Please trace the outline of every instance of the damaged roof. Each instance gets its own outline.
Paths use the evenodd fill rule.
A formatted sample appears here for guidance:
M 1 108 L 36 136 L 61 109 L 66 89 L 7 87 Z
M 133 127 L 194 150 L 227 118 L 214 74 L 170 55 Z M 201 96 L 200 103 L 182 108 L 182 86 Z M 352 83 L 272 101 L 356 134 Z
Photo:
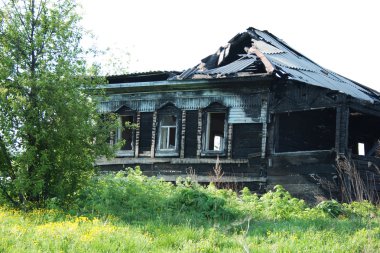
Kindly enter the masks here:
M 229 41 L 226 46 L 220 47 L 217 52 L 201 60 L 200 64 L 173 77 L 170 79 L 182 80 L 211 79 L 256 76 L 273 76 L 280 79 L 296 80 L 297 81 L 341 92 L 356 98 L 372 102 L 380 102 L 380 93 L 367 87 L 342 76 L 324 68 L 309 59 L 290 47 L 283 41 L 267 31 L 263 31 L 253 28 L 249 28 L 244 32 L 238 34 Z

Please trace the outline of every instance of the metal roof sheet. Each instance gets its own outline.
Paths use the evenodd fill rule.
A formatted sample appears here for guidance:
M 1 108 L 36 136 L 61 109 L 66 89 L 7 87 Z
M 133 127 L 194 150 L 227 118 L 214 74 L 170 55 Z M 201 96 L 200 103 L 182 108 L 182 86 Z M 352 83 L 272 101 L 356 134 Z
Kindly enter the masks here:
M 265 54 L 268 59 L 275 65 L 280 67 L 289 74 L 291 79 L 292 79 L 333 90 L 339 91 L 357 98 L 373 102 L 377 95 L 352 81 L 342 76 L 335 75 L 333 72 L 328 71 L 292 49 L 287 45 L 283 43 L 278 39 L 268 33 L 260 31 L 256 31 L 257 34 L 281 50 L 286 52 L 283 54 Z
M 285 52 L 263 41 L 259 40 L 252 39 L 252 42 L 253 40 L 255 46 L 263 53 L 270 54 L 274 54 L 285 53 Z
M 257 60 L 255 56 L 255 58 L 250 58 L 252 57 L 247 58 L 243 57 L 227 65 L 217 68 L 200 72 L 198 73 L 209 74 L 216 74 L 227 75 L 232 73 L 236 73 L 243 70 L 252 64 Z
M 341 92 L 356 98 L 372 102 L 376 101 L 380 103 L 380 93 L 337 74 L 322 67 L 293 49 L 283 41 L 266 31 L 262 31 L 252 28 L 248 28 L 244 34 L 250 37 L 256 48 L 263 54 L 275 68 L 275 69 L 286 73 L 287 78 L 309 84 Z M 177 79 L 191 79 L 193 75 L 197 73 L 211 75 L 210 78 L 216 78 L 214 74 L 228 75 L 242 71 L 249 66 L 254 74 L 260 73 L 258 67 L 254 68 L 256 64 L 260 64 L 260 59 L 256 57 L 252 57 L 253 54 L 249 54 L 231 62 L 224 66 L 201 71 L 195 68 L 184 73 Z M 236 36 L 229 42 L 233 43 L 235 37 L 242 38 L 245 36 Z M 235 47 L 239 46 L 240 40 L 234 44 Z M 247 41 L 243 41 L 244 45 L 247 46 Z M 243 43 L 241 45 L 245 50 Z M 257 73 L 254 72 L 256 69 Z

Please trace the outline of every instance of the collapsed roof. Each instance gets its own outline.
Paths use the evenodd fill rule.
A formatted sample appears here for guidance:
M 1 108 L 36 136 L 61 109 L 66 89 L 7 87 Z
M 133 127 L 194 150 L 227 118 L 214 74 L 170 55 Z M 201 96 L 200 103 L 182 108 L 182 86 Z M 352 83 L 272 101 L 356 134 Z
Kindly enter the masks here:
M 195 67 L 187 70 L 173 78 L 178 80 L 195 79 L 208 79 L 255 76 L 261 75 L 266 76 L 270 75 L 280 79 L 287 79 L 322 87 L 341 92 L 356 98 L 374 103 L 375 102 L 380 102 L 380 93 L 324 68 L 309 59 L 290 47 L 283 41 L 267 31 L 261 31 L 254 28 L 248 28 L 246 32 L 240 33 L 231 39 L 226 46 L 220 47 L 217 52 L 205 58 Z

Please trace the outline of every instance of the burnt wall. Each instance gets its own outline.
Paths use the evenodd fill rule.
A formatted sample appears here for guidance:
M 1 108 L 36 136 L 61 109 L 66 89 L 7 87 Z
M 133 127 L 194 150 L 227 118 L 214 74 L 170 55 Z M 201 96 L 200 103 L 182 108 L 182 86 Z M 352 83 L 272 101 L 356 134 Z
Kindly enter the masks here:
M 247 158 L 249 154 L 257 153 L 261 152 L 261 145 L 262 139 L 261 141 L 262 131 L 262 124 L 234 124 L 233 129 L 232 153 L 232 157 L 236 159 L 237 158 Z
M 149 151 L 151 150 L 152 134 L 153 114 L 154 113 L 141 113 L 140 124 L 140 130 L 141 134 L 140 135 L 139 150 L 140 152 Z
M 186 158 L 195 158 L 197 154 L 197 138 L 198 118 L 198 111 L 196 110 L 192 110 L 190 111 L 186 111 L 186 122 L 185 143 L 185 153 L 184 153 Z

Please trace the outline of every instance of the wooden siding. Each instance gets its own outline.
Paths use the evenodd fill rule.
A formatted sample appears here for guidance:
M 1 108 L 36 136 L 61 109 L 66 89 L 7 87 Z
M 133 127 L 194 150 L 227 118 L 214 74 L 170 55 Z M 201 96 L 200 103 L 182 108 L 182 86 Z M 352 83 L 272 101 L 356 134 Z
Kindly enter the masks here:
M 140 128 L 139 145 L 140 143 L 139 150 L 140 154 L 151 151 L 152 137 L 153 114 L 154 113 L 146 113 L 146 112 L 140 114 Z
M 233 132 L 232 151 L 232 156 L 234 159 L 239 158 L 247 158 L 248 154 L 259 153 L 261 154 L 262 138 L 261 140 L 262 128 L 262 124 L 235 124 L 233 128 Z
M 184 156 L 187 158 L 193 158 L 197 157 L 197 142 L 198 122 L 198 112 L 197 110 L 193 110 L 191 111 L 186 111 L 186 124 L 185 139 L 184 152 Z

